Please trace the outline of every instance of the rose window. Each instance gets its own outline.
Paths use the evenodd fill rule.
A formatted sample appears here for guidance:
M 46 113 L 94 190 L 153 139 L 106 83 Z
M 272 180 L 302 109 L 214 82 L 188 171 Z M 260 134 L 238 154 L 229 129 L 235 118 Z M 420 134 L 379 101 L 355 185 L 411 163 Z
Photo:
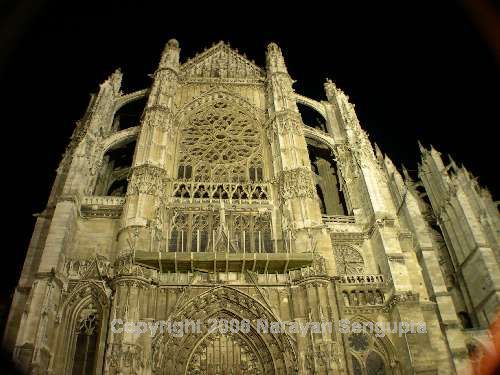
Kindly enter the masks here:
M 262 180 L 262 149 L 260 132 L 251 116 L 244 112 L 235 104 L 221 100 L 201 109 L 192 115 L 184 126 L 181 134 L 178 178 L 198 181 L 210 181 L 233 182 L 256 181 Z

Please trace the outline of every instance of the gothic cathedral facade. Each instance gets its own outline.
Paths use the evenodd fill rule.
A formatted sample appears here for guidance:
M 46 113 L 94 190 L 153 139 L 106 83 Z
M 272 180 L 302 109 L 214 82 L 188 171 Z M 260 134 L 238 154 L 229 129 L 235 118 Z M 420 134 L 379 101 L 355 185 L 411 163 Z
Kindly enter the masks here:
M 319 101 L 295 93 L 281 49 L 272 42 L 267 48 L 265 69 L 221 42 L 181 64 L 179 42 L 171 39 L 166 45 L 149 89 L 123 94 L 119 70 L 103 83 L 76 127 L 59 169 L 46 209 L 38 217 L 21 276 L 14 295 L 3 342 L 25 374 L 163 374 L 351 374 L 355 375 L 454 374 L 470 367 L 470 352 L 489 349 L 488 327 L 500 302 L 500 222 L 497 208 L 488 192 L 479 186 L 469 172 L 432 148 L 421 147 L 422 157 L 417 177 L 397 170 L 389 158 L 370 143 L 347 96 L 329 79 L 324 85 L 326 99 Z M 424 322 L 425 332 L 386 332 L 385 336 L 369 332 L 311 331 L 304 334 L 257 329 L 257 322 L 264 319 L 274 323 L 351 322 L 365 323 Z M 118 320 L 125 322 L 181 321 L 187 319 L 201 322 L 200 331 L 177 335 L 164 332 L 138 334 L 124 330 L 115 333 L 111 323 Z M 245 330 L 210 330 L 208 322 L 215 319 L 248 323 Z M 303 106 L 315 111 L 321 120 L 315 127 L 305 125 L 298 108 Z

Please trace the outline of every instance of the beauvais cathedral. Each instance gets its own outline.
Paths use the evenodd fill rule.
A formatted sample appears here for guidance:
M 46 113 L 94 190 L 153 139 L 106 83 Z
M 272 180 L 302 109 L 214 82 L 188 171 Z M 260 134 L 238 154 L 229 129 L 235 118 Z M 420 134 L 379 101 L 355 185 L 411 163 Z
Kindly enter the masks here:
M 488 329 L 500 304 L 500 221 L 497 207 L 488 191 L 480 187 L 470 172 L 429 145 L 422 145 L 417 174 L 398 167 L 368 139 L 346 94 L 329 79 L 324 82 L 324 98 L 311 99 L 294 91 L 282 51 L 274 42 L 267 46 L 265 67 L 260 67 L 223 41 L 183 62 L 178 41 L 168 40 L 148 88 L 128 93 L 121 91 L 122 73 L 118 70 L 101 84 L 76 127 L 59 167 L 46 209 L 38 216 L 18 286 L 15 292 L 2 344 L 25 374 L 117 375 L 176 374 L 350 374 L 354 375 L 453 374 L 468 370 L 476 359 L 493 348 Z M 391 323 L 419 322 L 425 324 L 423 332 L 387 330 L 383 335 L 362 330 L 296 333 L 258 330 L 257 320 L 272 322 L 326 322 Z M 115 321 L 130 322 L 180 321 L 188 319 L 201 322 L 201 330 L 178 335 L 158 331 L 154 334 L 112 329 Z M 214 319 L 249 323 L 245 330 L 212 330 L 207 323 Z M 306 125 L 299 108 L 314 109 L 321 121 Z

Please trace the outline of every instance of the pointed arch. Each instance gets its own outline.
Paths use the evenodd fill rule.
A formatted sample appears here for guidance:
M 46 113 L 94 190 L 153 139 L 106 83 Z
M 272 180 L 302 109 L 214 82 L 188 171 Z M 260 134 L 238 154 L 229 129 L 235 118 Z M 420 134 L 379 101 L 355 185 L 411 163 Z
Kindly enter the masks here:
M 102 282 L 95 280 L 86 280 L 78 283 L 73 289 L 61 306 L 56 320 L 59 324 L 57 336 L 57 346 L 55 352 L 56 354 L 52 360 L 52 366 L 55 373 L 60 373 L 71 374 L 73 366 L 77 340 L 78 326 L 92 314 L 98 326 L 96 336 L 95 358 L 93 360 L 92 367 L 95 374 L 101 374 L 103 365 L 105 340 L 107 333 L 107 325 L 105 324 L 108 320 L 110 291 L 108 291 Z
M 386 335 L 379 337 L 369 333 L 349 333 L 346 339 L 349 350 L 348 355 L 350 358 L 352 368 L 355 375 L 400 375 L 401 371 L 394 346 L 390 340 Z M 375 324 L 377 323 L 361 315 L 356 315 L 349 320 L 355 322 Z
M 127 188 L 128 182 L 127 178 L 131 167 L 135 151 L 136 141 L 140 130 L 139 126 L 135 126 L 114 133 L 102 141 L 97 149 L 95 160 L 97 161 L 92 168 L 92 174 L 96 177 L 90 184 L 95 195 L 120 195 L 124 196 Z
M 317 113 L 321 115 L 326 122 L 327 118 L 326 111 L 323 104 L 322 103 L 315 100 L 299 94 L 295 94 L 294 96 L 297 103 L 299 103 L 308 107 L 316 111 Z
M 139 100 L 145 97 L 149 94 L 149 89 L 142 89 L 122 96 L 118 99 L 117 99 L 114 110 L 115 112 L 119 110 L 120 108 L 129 103 L 134 101 Z
M 287 335 L 262 332 L 257 329 L 257 319 L 265 319 L 270 322 L 279 320 L 272 311 L 254 298 L 233 288 L 225 286 L 219 286 L 211 289 L 187 301 L 178 308 L 169 319 L 171 322 L 190 320 L 203 322 L 201 334 L 189 332 L 181 337 L 174 337 L 165 333 L 160 333 L 153 339 L 152 352 L 153 374 L 187 373 L 192 359 L 199 347 L 209 336 L 209 319 L 221 319 L 243 321 L 247 321 L 249 325 L 246 333 L 238 339 L 246 342 L 254 356 L 259 359 L 259 366 L 263 367 L 266 374 L 292 374 L 296 364 L 296 355 L 292 338 Z
M 255 119 L 258 123 L 263 124 L 265 120 L 265 112 L 252 104 L 245 98 L 233 92 L 215 87 L 192 100 L 192 101 L 186 103 L 175 113 L 174 120 L 174 124 L 180 125 L 192 113 L 219 100 L 225 100 L 233 102 L 236 104 L 249 115 Z
M 320 130 L 313 128 L 309 126 L 303 126 L 304 134 L 306 138 L 309 138 L 314 140 L 326 146 L 335 154 L 336 154 L 336 144 L 334 138 L 328 134 Z
M 102 158 L 107 151 L 121 145 L 128 143 L 137 137 L 139 133 L 140 127 L 136 125 L 135 127 L 131 127 L 114 133 L 108 137 L 103 140 L 102 146 L 102 150 L 100 150 L 100 158 Z

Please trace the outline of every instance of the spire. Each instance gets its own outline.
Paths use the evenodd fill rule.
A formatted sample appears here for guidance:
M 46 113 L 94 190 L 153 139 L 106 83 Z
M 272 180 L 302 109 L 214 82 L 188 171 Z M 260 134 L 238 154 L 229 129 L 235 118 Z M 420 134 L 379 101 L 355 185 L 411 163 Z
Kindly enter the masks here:
M 456 170 L 458 169 L 457 165 L 454 160 L 450 154 L 447 155 L 450 162 L 450 165 Z
M 161 59 L 159 66 L 160 69 L 171 69 L 177 71 L 179 67 L 179 60 L 180 50 L 178 41 L 175 39 L 170 39 L 166 44 L 162 54 Z
M 281 50 L 276 43 L 271 43 L 267 46 L 266 61 L 266 65 L 268 72 L 272 74 L 277 73 L 283 73 L 288 74 L 283 55 Z
M 466 176 L 470 179 L 475 179 L 475 178 L 469 171 L 463 163 L 461 164 L 461 168 L 463 172 L 465 175 Z
M 413 180 L 408 171 L 404 165 L 403 163 L 402 165 L 402 169 L 403 175 L 406 181 L 413 181 Z
M 123 75 L 120 68 L 117 68 L 108 79 L 112 87 L 115 94 L 118 94 L 120 90 L 121 86 L 122 80 Z
M 123 75 L 119 67 L 99 86 L 102 88 L 106 86 L 112 90 L 115 95 L 119 94 L 121 86 L 122 80 Z
M 374 141 L 375 154 L 377 158 L 377 159 L 382 160 L 384 159 L 384 156 L 379 147 L 377 143 L 375 142 Z
M 417 140 L 418 146 L 420 150 L 421 153 L 423 154 L 427 152 L 427 151 L 420 141 L 421 140 Z

